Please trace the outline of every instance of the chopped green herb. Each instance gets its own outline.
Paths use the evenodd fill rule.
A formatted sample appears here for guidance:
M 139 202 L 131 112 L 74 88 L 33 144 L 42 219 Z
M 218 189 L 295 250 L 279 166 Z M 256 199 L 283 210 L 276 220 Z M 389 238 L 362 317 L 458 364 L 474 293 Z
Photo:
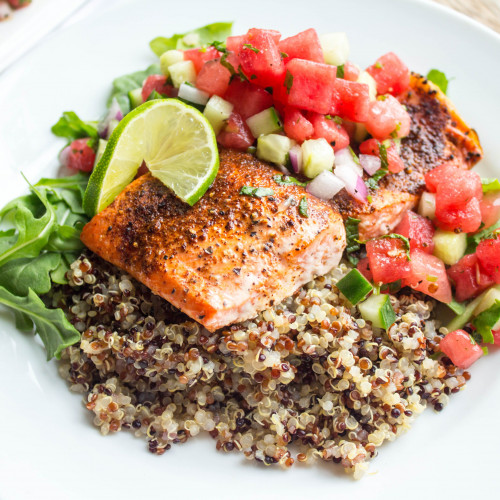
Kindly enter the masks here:
M 360 250 L 359 233 L 359 228 L 360 220 L 349 216 L 345 222 L 346 238 L 346 242 L 347 242 L 345 251 L 347 259 L 354 265 L 357 265 L 359 259 L 351 254 L 359 250 Z
M 397 281 L 381 285 L 380 291 L 383 292 L 387 291 L 388 293 L 393 294 L 397 292 L 401 289 L 402 285 L 402 281 L 401 280 L 397 280 Z
M 427 79 L 435 84 L 440 88 L 442 92 L 446 94 L 449 82 L 449 80 L 444 73 L 439 70 L 435 69 L 431 69 L 428 73 L 426 77 Z
M 358 157 L 355 153 L 351 147 L 352 146 L 348 146 L 349 150 L 354 161 L 357 165 L 360 165 L 360 162 Z
M 261 51 L 250 44 L 248 43 L 247 43 L 242 45 L 244 46 L 242 47 L 247 48 L 255 53 L 259 53 Z
M 308 184 L 303 182 L 302 182 L 297 179 L 294 177 L 286 175 L 276 175 L 272 178 L 277 184 L 282 185 L 295 185 L 299 186 L 304 187 Z
M 407 260 L 409 261 L 411 260 L 410 255 L 410 243 L 408 238 L 399 234 L 393 233 L 389 233 L 391 234 L 384 235 L 377 238 L 378 239 L 397 239 L 401 240 L 404 244 L 404 248 L 407 256 Z M 431 278 L 433 277 L 429 277 L 427 278 Z
M 163 96 L 155 90 L 153 90 L 148 97 L 147 100 L 148 101 L 160 99 L 162 99 L 165 97 Z
M 241 65 L 239 65 L 238 68 L 238 74 L 241 80 L 244 81 L 249 81 L 247 77 L 244 73 Z M 253 75 L 252 74 L 251 79 L 254 79 L 255 75 Z
M 305 196 L 303 196 L 300 201 L 299 204 L 298 210 L 300 215 L 307 218 L 308 216 L 308 206 L 307 197 Z
M 379 143 L 379 154 L 381 161 L 381 168 L 376 171 L 372 176 L 365 181 L 365 183 L 368 187 L 372 189 L 377 190 L 379 187 L 378 183 L 384 176 L 388 174 L 388 170 L 387 147 L 385 143 Z
M 342 125 L 343 121 L 341 117 L 338 116 L 334 116 L 336 117 L 333 117 L 333 121 L 338 125 Z
M 487 346 L 482 346 L 483 354 L 483 355 L 487 355 L 489 354 L 489 350 Z
M 266 197 L 275 195 L 273 190 L 269 188 L 261 187 L 243 186 L 240 190 L 239 194 L 249 196 L 261 198 L 262 197 Z
M 483 230 L 473 234 L 467 236 L 467 246 L 465 254 L 469 254 L 474 253 L 479 243 L 484 240 L 498 237 L 498 231 L 500 228 L 500 220 L 493 225 Z
M 355 305 L 366 298 L 369 293 L 373 290 L 373 287 L 369 281 L 356 269 L 353 269 L 336 284 L 337 287 L 351 304 Z
M 379 69 L 383 69 L 383 64 L 379 61 L 378 60 L 375 64 L 375 68 Z
M 344 64 L 337 66 L 337 70 L 336 75 L 337 78 L 344 78 Z
M 289 70 L 286 71 L 285 82 L 285 86 L 287 90 L 287 94 L 290 94 L 290 91 L 293 84 L 293 76 L 290 72 Z
M 281 58 L 283 59 L 288 57 L 288 54 L 284 52 L 280 52 Z
M 226 42 L 224 41 L 222 42 L 218 41 L 214 41 L 210 43 L 210 45 L 220 52 L 225 53 L 227 53 Z
M 220 64 L 230 71 L 231 76 L 237 75 L 236 74 L 237 72 L 236 71 L 232 64 L 227 61 L 227 57 L 228 55 L 226 51 L 221 57 L 220 62 Z
M 493 191 L 499 191 L 500 189 L 500 182 L 498 179 L 494 178 L 483 178 L 481 179 L 482 185 L 482 189 L 483 193 L 485 193 Z

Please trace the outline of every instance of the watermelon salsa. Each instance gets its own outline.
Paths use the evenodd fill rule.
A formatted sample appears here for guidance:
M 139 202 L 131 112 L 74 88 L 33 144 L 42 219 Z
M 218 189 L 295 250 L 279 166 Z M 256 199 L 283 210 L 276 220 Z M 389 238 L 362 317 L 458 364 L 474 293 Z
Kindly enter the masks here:
M 130 110 L 151 99 L 174 97 L 198 107 L 212 125 L 220 146 L 251 152 L 261 159 L 302 177 L 310 193 L 328 200 L 344 189 L 360 203 L 371 203 L 365 184 L 372 186 L 388 172 L 396 174 L 404 170 L 405 166 L 399 154 L 400 140 L 410 132 L 411 117 L 398 99 L 410 86 L 410 71 L 393 51 L 381 56 L 364 71 L 349 60 L 348 38 L 342 33 L 318 34 L 312 28 L 284 39 L 277 30 L 251 28 L 247 33 L 204 45 L 190 39 L 190 48 L 170 48 L 160 53 L 160 70 L 146 76 L 141 86 L 128 92 Z M 356 245 L 356 254 L 348 252 L 347 257 L 360 271 L 342 291 L 349 298 L 347 290 L 372 290 L 359 309 L 373 324 L 387 328 L 391 325 L 390 302 L 374 298 L 378 294 L 407 287 L 448 305 L 457 314 L 440 346 L 441 350 L 457 367 L 466 368 L 484 354 L 480 343 L 500 344 L 500 242 L 496 231 L 500 224 L 500 183 L 495 180 L 482 180 L 477 173 L 444 164 L 425 176 L 426 189 L 417 212 L 407 211 L 393 233 Z M 123 115 L 115 100 L 100 127 L 100 141 L 78 138 L 63 151 L 63 163 L 72 169 L 90 171 L 99 159 L 104 142 Z M 356 242 L 357 234 L 348 229 L 348 236 Z M 375 311 L 370 304 L 380 304 Z

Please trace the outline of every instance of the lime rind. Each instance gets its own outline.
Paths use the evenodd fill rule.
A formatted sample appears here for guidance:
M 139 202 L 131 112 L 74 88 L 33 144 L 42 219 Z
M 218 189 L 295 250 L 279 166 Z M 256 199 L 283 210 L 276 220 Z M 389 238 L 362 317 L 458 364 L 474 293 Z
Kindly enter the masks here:
M 206 118 L 198 110 L 175 99 L 160 99 L 146 102 L 133 110 L 123 118 L 111 135 L 103 155 L 91 175 L 83 204 L 85 211 L 90 217 L 98 213 L 111 203 L 116 197 L 134 178 L 144 159 L 151 173 L 174 192 L 181 199 L 192 206 L 202 197 L 215 178 L 219 167 L 218 149 L 214 132 Z

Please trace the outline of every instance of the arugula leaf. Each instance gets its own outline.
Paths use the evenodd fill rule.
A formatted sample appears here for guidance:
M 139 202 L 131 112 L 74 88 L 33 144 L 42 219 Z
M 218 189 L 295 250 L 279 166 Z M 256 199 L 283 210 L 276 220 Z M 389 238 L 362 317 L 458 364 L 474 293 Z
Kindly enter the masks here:
M 274 182 L 275 182 L 279 185 L 295 185 L 299 186 L 304 187 L 308 184 L 303 182 L 302 182 L 297 179 L 294 177 L 286 175 L 275 175 L 273 178 Z
M 255 197 L 265 197 L 272 196 L 274 195 L 274 191 L 272 189 L 263 187 L 242 186 L 239 193 L 241 195 L 245 195 Z
M 112 91 L 108 99 L 107 104 L 108 108 L 111 104 L 113 99 L 115 98 L 123 113 L 126 114 L 130 111 L 130 101 L 128 95 L 129 92 L 137 88 L 142 87 L 143 81 L 149 76 L 155 74 L 162 74 L 159 65 L 155 63 L 151 65 L 146 69 L 142 71 L 138 71 L 130 74 L 124 75 L 113 80 Z
M 0 267 L 11 260 L 28 257 L 37 257 L 48 242 L 51 235 L 55 228 L 57 220 L 55 210 L 48 200 L 45 192 L 32 187 L 32 192 L 38 199 L 40 203 L 36 207 L 32 197 L 21 197 L 14 200 L 5 207 L 0 213 L 0 222 L 9 212 L 14 211 L 13 222 L 17 231 L 17 239 L 11 246 L 3 251 L 0 255 Z M 45 213 L 40 217 L 36 216 L 42 206 L 45 208 Z
M 51 287 L 50 273 L 59 267 L 62 259 L 61 255 L 56 253 L 45 253 L 35 258 L 23 258 L 10 261 L 1 268 L 0 279 L 0 285 L 15 295 L 26 296 L 29 292 L 30 287 L 36 293 L 40 295 L 48 292 Z
M 435 69 L 431 69 L 426 76 L 427 80 L 432 82 L 438 86 L 444 94 L 446 94 L 449 82 L 449 80 L 444 73 L 439 70 Z
M 89 137 L 94 140 L 98 140 L 99 136 L 98 135 L 97 127 L 91 123 L 82 121 L 74 112 L 70 111 L 68 112 L 64 112 L 62 116 L 59 120 L 51 129 L 54 135 L 66 138 L 70 142 L 80 138 L 84 138 Z
M 187 46 L 183 40 L 186 35 L 198 35 L 198 41 L 197 45 L 202 46 L 207 45 L 215 41 L 224 41 L 227 37 L 231 35 L 232 27 L 233 22 L 216 22 L 182 34 L 175 34 L 170 37 L 157 37 L 150 42 L 150 47 L 157 56 L 161 56 L 166 50 L 178 49 L 182 50 L 193 47 L 191 45 Z
M 308 216 L 309 218 L 308 211 L 308 206 L 307 197 L 305 196 L 303 196 L 300 201 L 299 204 L 298 210 L 300 215 L 307 218 Z
M 50 309 L 45 306 L 43 302 L 30 287 L 27 297 L 20 297 L 11 293 L 3 287 L 0 286 L 0 303 L 5 305 L 12 309 L 16 312 L 16 325 L 22 327 L 23 331 L 27 329 L 29 325 L 27 317 L 33 322 L 47 352 L 47 361 L 54 357 L 59 359 L 63 349 L 72 345 L 80 340 L 80 334 L 67 319 L 61 309 Z
M 360 250 L 359 233 L 359 225 L 362 220 L 352 217 L 348 217 L 345 222 L 346 238 L 347 243 L 345 251 L 347 258 L 353 265 L 357 265 L 359 259 L 351 254 L 359 250 Z
M 482 185 L 482 189 L 483 193 L 485 193 L 493 191 L 499 191 L 500 189 L 500 182 L 498 179 L 494 178 L 483 178 L 481 179 Z
M 478 332 L 481 336 L 483 342 L 493 344 L 494 342 L 494 338 L 492 333 L 492 329 L 495 325 L 500 319 L 500 301 L 496 300 L 494 304 L 474 318 L 472 323 L 476 328 Z

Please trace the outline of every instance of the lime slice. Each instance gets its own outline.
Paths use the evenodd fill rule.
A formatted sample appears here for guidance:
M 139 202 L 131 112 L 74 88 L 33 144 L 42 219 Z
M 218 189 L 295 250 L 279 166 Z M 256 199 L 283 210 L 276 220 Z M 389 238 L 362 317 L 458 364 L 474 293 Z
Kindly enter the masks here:
M 159 99 L 146 102 L 132 111 L 123 118 L 113 132 L 102 156 L 92 173 L 83 201 L 83 208 L 88 215 L 92 216 L 106 208 L 116 197 L 134 178 L 140 166 L 144 160 L 152 175 L 156 177 L 185 202 L 192 206 L 201 198 L 213 181 L 219 168 L 219 159 L 215 134 L 209 122 L 198 110 L 175 99 Z

